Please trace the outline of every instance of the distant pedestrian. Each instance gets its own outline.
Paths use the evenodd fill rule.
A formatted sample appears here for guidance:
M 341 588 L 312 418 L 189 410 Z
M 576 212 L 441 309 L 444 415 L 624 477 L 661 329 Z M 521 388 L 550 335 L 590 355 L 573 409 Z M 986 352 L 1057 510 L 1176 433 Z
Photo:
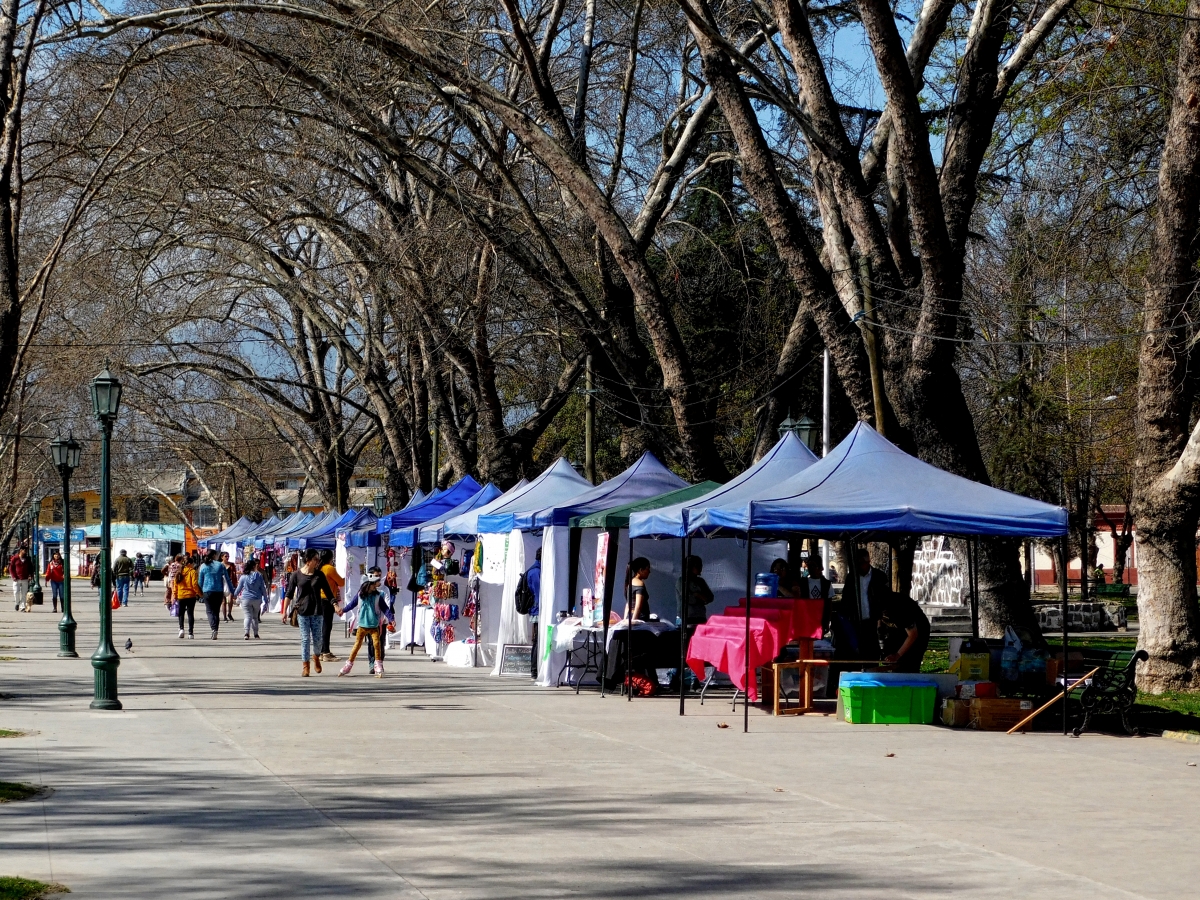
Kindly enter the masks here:
M 283 621 L 287 621 L 293 609 L 297 615 L 301 638 L 302 676 L 310 676 L 310 658 L 317 674 L 322 672 L 320 655 L 322 620 L 322 605 L 332 599 L 334 593 L 320 569 L 320 558 L 315 548 L 306 552 L 303 566 L 293 576 L 289 582 L 286 600 L 283 606 Z
M 217 640 L 222 610 L 225 601 L 225 590 L 232 592 L 233 588 L 227 569 L 218 559 L 216 551 L 209 551 L 206 560 L 200 567 L 197 575 L 211 630 L 211 640 Z
M 345 582 L 335 568 L 333 551 L 327 549 L 320 552 L 321 571 L 332 590 L 332 596 L 322 607 L 322 630 L 321 659 L 327 661 L 335 661 L 339 658 L 331 652 L 330 641 L 332 632 L 334 613 L 334 605 L 341 601 Z
M 230 555 L 226 552 L 220 553 L 220 562 L 226 568 L 229 579 L 229 588 L 226 593 L 222 612 L 224 621 L 234 621 L 232 614 L 234 603 L 234 595 L 238 578 L 237 569 L 236 564 L 230 561 Z
M 243 574 L 237 584 L 234 595 L 240 602 L 243 610 L 244 628 L 244 639 L 249 640 L 252 632 L 255 639 L 259 639 L 259 627 L 261 615 L 267 601 L 267 588 L 263 575 L 258 569 L 258 561 L 250 558 L 245 564 Z
M 133 567 L 133 574 L 132 585 L 135 592 L 140 592 L 144 593 L 144 589 L 147 571 L 147 561 L 145 556 L 139 552 L 135 557 Z
M 177 580 L 183 567 L 184 557 L 181 555 L 177 555 L 167 563 L 163 570 L 165 591 L 164 600 L 165 605 L 169 606 L 176 600 L 174 588 Z
M 201 595 L 197 571 L 190 558 L 181 555 L 175 560 L 179 568 L 173 580 L 172 593 L 175 601 L 178 605 L 177 614 L 179 625 L 179 638 L 183 640 L 185 633 L 185 615 L 188 639 L 194 639 L 194 613 L 197 600 Z
M 115 587 L 121 607 L 128 607 L 129 591 L 135 563 L 128 556 L 126 550 L 122 549 L 113 565 L 112 570 L 115 580 Z
M 64 562 L 60 552 L 55 550 L 47 564 L 44 574 L 46 581 L 50 584 L 52 592 L 52 610 L 57 613 L 59 604 L 62 600 L 65 571 Z

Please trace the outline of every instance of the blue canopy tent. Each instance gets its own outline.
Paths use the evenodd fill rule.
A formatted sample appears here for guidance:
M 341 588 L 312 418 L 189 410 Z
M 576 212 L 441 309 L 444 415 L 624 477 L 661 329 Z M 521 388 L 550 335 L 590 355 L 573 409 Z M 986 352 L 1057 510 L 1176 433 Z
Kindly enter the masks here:
M 409 505 L 402 509 L 379 518 L 376 526 L 379 533 L 387 533 L 408 526 L 421 524 L 451 510 L 480 490 L 482 486 L 470 476 L 465 476 L 449 488 L 434 494 L 419 503 Z
M 281 521 L 277 516 L 273 515 L 257 525 L 239 537 L 237 541 L 239 545 L 253 545 L 254 537 L 263 531 L 271 529 L 277 526 Z
M 490 482 L 455 507 L 424 522 L 394 530 L 389 535 L 389 545 L 410 547 L 416 544 L 434 543 L 441 540 L 440 533 L 442 524 L 450 518 L 467 513 L 484 505 L 501 496 L 502 492 Z
M 536 513 L 560 504 L 566 504 L 593 488 L 592 484 L 582 477 L 569 462 L 560 457 L 523 490 L 506 501 L 487 513 L 478 515 L 477 533 L 507 533 L 516 530 L 531 531 L 535 528 L 529 520 Z M 518 525 L 519 519 L 527 524 Z
M 794 533 L 859 539 L 878 534 L 941 534 L 977 539 L 967 543 L 967 562 L 974 634 L 978 635 L 977 537 L 1061 537 L 1067 534 L 1067 510 L 993 488 L 944 471 L 903 452 L 865 423 L 859 423 L 829 455 L 795 476 L 752 497 L 740 497 L 734 502 L 707 504 L 688 513 L 688 535 L 743 534 L 749 536 Z M 1064 628 L 1063 641 L 1066 648 L 1066 587 L 1063 579 Z M 750 596 L 750 569 L 747 565 L 747 592 Z M 853 577 L 847 577 L 847 584 L 858 584 Z M 744 726 L 748 728 L 748 707 Z
M 303 527 L 292 532 L 286 536 L 286 545 L 289 550 L 301 549 L 300 541 L 310 535 L 318 534 L 337 523 L 343 514 L 335 510 L 327 511 L 318 514 Z M 279 535 L 277 533 L 276 538 L 278 542 Z
M 196 540 L 198 546 L 206 549 L 211 544 L 219 544 L 236 540 L 251 532 L 258 527 L 258 524 L 243 516 L 225 529 L 213 535 Z
M 256 531 L 254 535 L 254 545 L 256 549 L 262 549 L 274 545 L 276 537 L 283 537 L 304 527 L 315 515 L 310 512 L 299 511 L 284 518 L 275 527 L 268 530 Z
M 632 513 L 629 518 L 630 538 L 683 538 L 687 535 L 689 510 L 715 505 L 735 504 L 759 496 L 814 464 L 819 460 L 793 432 L 787 432 L 758 462 L 726 484 L 703 496 L 660 508 Z
M 320 530 L 308 532 L 299 538 L 301 549 L 315 548 L 320 549 L 335 549 L 337 538 L 339 533 L 368 527 L 376 522 L 375 514 L 370 509 L 362 508 L 349 510 L 340 516 L 338 520 Z
M 479 517 L 495 511 L 521 495 L 532 484 L 526 479 L 522 479 L 516 485 L 486 504 L 461 514 L 447 516 L 444 522 L 439 526 L 436 540 L 449 539 L 474 539 L 479 532 L 478 525 Z M 433 542 L 422 534 L 421 543 Z

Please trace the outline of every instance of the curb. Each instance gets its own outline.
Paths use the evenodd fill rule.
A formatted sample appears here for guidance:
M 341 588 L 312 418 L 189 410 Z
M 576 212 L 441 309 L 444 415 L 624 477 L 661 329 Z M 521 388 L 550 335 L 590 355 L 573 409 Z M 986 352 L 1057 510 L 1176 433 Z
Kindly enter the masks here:
M 1184 732 L 1180 731 L 1164 730 L 1161 736 L 1164 738 L 1181 742 L 1200 744 L 1200 734 L 1192 732 Z

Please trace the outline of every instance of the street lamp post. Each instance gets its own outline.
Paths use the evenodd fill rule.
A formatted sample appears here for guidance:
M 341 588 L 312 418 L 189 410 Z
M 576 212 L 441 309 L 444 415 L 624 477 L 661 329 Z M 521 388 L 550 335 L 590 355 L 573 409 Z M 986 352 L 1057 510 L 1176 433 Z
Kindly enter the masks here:
M 119 411 L 122 387 L 119 381 L 111 375 L 106 364 L 105 369 L 92 380 L 91 389 L 93 411 L 102 428 L 100 494 L 101 518 L 99 555 L 97 561 L 100 566 L 100 635 L 97 648 L 92 657 L 94 672 L 94 697 L 90 708 L 97 709 L 118 710 L 123 707 L 118 698 L 117 675 L 119 659 L 112 642 L 112 613 L 110 597 L 112 591 L 110 489 L 110 445 L 113 428 Z
M 382 517 L 386 507 L 386 493 L 381 489 L 374 494 L 373 503 L 374 511 L 377 517 Z
M 814 450 L 817 436 L 817 430 L 816 423 L 806 415 L 802 415 L 799 420 L 793 420 L 790 415 L 779 425 L 779 433 L 782 438 L 787 432 L 793 432 L 810 450 Z
M 81 445 L 71 437 L 64 441 L 61 437 L 50 443 L 52 460 L 62 479 L 63 527 L 64 531 L 63 552 L 64 577 L 62 598 L 63 602 L 63 616 L 59 623 L 60 639 L 59 657 L 77 657 L 75 642 L 77 624 L 72 615 L 71 606 L 71 566 L 70 543 L 71 530 L 70 511 L 70 476 L 80 463 Z
M 41 499 L 34 499 L 31 503 L 30 511 L 31 561 L 33 572 L 33 578 L 30 592 L 33 596 L 35 605 L 42 605 L 42 589 L 40 583 L 40 567 L 38 553 L 38 546 L 40 538 L 40 529 L 39 524 L 41 508 Z

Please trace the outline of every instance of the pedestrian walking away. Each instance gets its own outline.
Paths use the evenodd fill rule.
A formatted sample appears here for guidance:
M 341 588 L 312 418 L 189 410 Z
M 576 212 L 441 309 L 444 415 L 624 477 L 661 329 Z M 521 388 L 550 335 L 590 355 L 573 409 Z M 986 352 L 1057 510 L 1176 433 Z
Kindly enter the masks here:
M 258 569 L 258 561 L 250 558 L 244 565 L 243 575 L 238 582 L 234 594 L 235 599 L 240 601 L 243 611 L 244 639 L 249 640 L 252 633 L 254 639 L 258 639 L 261 614 L 267 602 L 267 588 L 263 575 Z
M 197 571 L 191 559 L 180 555 L 175 561 L 178 566 L 177 574 L 174 578 L 172 589 L 174 600 L 178 605 L 177 612 L 179 627 L 179 638 L 183 639 L 185 635 L 185 615 L 187 636 L 190 639 L 194 638 L 194 614 L 196 603 L 201 595 Z
M 133 575 L 132 586 L 135 592 L 144 593 L 147 571 L 147 558 L 141 553 L 137 553 L 133 565 Z
M 302 667 L 301 676 L 310 676 L 310 662 L 318 675 L 322 672 L 320 655 L 322 620 L 322 603 L 332 601 L 334 592 L 320 568 L 320 559 L 316 549 L 309 549 L 305 554 L 303 566 L 289 579 L 286 601 L 283 605 L 283 621 L 288 622 L 290 614 L 295 613 L 300 631 Z
M 130 586 L 134 570 L 133 560 L 128 557 L 126 550 L 122 549 L 113 565 L 112 570 L 115 580 L 115 587 L 120 605 L 124 607 L 128 606 Z
M 164 604 L 169 607 L 176 599 L 174 590 L 175 584 L 183 567 L 184 558 L 181 554 L 168 561 L 163 571 L 165 592 L 164 597 Z
M 226 568 L 229 578 L 229 588 L 226 593 L 222 611 L 222 617 L 224 621 L 234 621 L 232 613 L 234 602 L 234 594 L 238 579 L 237 566 L 231 561 L 228 552 L 221 552 L 220 557 L 220 562 Z
M 56 613 L 63 596 L 63 586 L 65 575 L 65 568 L 63 559 L 60 552 L 55 550 L 47 564 L 44 574 L 46 581 L 50 584 L 52 593 L 52 609 Z
M 225 602 L 225 592 L 227 588 L 232 593 L 233 587 L 227 569 L 218 559 L 216 551 L 210 550 L 207 555 L 206 560 L 200 567 L 197 574 L 200 590 L 205 606 L 211 632 L 211 639 L 216 641 L 221 620 L 222 609 Z
M 31 608 L 29 594 L 30 580 L 33 574 L 33 567 L 32 562 L 25 547 L 20 547 L 10 560 L 9 565 L 9 575 L 12 580 L 16 610 L 29 612 Z
M 342 606 L 343 613 L 357 609 L 357 626 L 355 632 L 355 641 L 347 661 L 340 671 L 339 676 L 350 675 L 356 656 L 366 640 L 374 647 L 377 656 L 381 654 L 380 627 L 387 605 L 379 589 L 380 577 L 377 573 L 371 572 L 365 575 L 358 595 Z M 376 677 L 382 677 L 384 673 L 382 659 L 377 658 L 372 666 Z
M 322 607 L 322 640 L 320 649 L 322 661 L 335 661 L 339 658 L 331 652 L 330 642 L 332 631 L 335 605 L 342 600 L 342 593 L 345 583 L 343 578 L 339 575 L 333 562 L 334 558 L 333 551 L 329 550 L 321 550 L 320 555 L 321 571 L 324 575 L 328 584 L 332 589 L 333 596 Z

